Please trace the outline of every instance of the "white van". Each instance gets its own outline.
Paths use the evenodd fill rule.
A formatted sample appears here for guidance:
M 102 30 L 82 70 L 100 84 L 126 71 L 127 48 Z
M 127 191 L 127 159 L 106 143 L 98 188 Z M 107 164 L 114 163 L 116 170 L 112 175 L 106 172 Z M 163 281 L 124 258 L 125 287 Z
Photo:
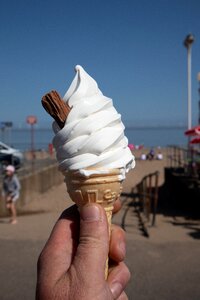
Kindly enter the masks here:
M 20 164 L 22 163 L 24 158 L 23 153 L 19 150 L 11 147 L 7 145 L 0 141 L 0 154 L 5 154 L 12 155 L 12 156 L 17 158 L 20 162 Z

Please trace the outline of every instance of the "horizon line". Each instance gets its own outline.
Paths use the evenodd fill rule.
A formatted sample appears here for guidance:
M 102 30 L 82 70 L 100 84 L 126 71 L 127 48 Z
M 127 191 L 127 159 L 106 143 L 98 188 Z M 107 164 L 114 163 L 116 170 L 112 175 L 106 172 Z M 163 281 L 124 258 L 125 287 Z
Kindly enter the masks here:
M 151 125 L 131 125 L 125 126 L 126 131 L 127 130 L 142 129 L 186 129 L 184 130 L 188 129 L 186 127 L 188 126 L 184 125 L 176 124 L 169 125 L 157 124 L 153 124 Z M 15 130 L 30 129 L 30 126 L 28 125 L 26 126 L 14 126 L 11 128 L 4 129 L 6 130 L 10 129 L 10 130 L 14 129 Z M 36 129 L 34 130 L 43 130 L 52 129 L 51 125 L 49 126 L 45 125 L 41 126 L 36 125 L 34 128 Z

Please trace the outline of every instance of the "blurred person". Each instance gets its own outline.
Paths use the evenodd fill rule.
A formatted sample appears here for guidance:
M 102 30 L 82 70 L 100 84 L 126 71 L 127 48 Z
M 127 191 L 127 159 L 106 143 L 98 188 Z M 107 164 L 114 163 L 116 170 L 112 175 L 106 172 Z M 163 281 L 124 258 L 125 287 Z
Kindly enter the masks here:
M 155 153 L 153 148 L 152 147 L 150 151 L 147 155 L 147 159 L 149 160 L 153 160 L 155 156 Z
M 6 173 L 4 178 L 3 181 L 3 196 L 5 197 L 6 207 L 8 210 L 11 218 L 10 221 L 11 224 L 15 224 L 17 223 L 17 219 L 16 202 L 18 200 L 20 191 L 20 184 L 17 176 L 15 173 L 15 167 L 11 165 L 8 165 L 5 170 Z
M 146 160 L 146 154 L 144 153 L 142 153 L 140 159 L 142 160 Z
M 163 155 L 159 149 L 159 153 L 158 151 L 156 158 L 157 157 L 158 160 L 162 160 L 163 159 Z
M 75 205 L 64 211 L 54 227 L 50 237 L 40 255 L 38 262 L 38 266 L 36 296 L 36 300 L 56 300 L 54 299 L 65 300 L 77 299 L 86 300 L 112 300 L 116 299 L 121 300 L 126 300 L 128 299 L 124 291 L 126 285 L 130 278 L 130 273 L 124 262 L 125 254 L 125 233 L 121 228 L 115 225 L 111 225 L 111 237 L 109 243 L 109 233 L 106 214 L 104 210 L 100 205 L 93 203 L 89 203 L 82 207 L 79 214 L 77 207 Z M 108 278 L 105 280 L 105 266 L 108 253 L 109 253 L 110 263 Z

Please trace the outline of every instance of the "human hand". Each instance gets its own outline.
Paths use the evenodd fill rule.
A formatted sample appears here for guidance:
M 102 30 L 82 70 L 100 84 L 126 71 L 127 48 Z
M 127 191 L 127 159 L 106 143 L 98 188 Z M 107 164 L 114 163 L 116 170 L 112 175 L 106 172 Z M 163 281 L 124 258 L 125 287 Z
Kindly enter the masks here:
M 63 213 L 57 222 L 39 258 L 38 265 L 38 275 L 36 295 L 37 300 L 93 300 L 112 300 L 116 299 L 120 300 L 124 300 L 128 299 L 124 291 L 124 289 L 130 278 L 130 273 L 123 261 L 125 256 L 125 238 L 123 230 L 116 226 L 112 226 L 111 233 L 110 247 L 108 240 L 108 228 L 106 215 L 104 209 L 100 206 L 96 204 L 88 204 L 81 209 L 80 216 L 75 205 L 63 212 Z M 105 268 L 108 251 L 109 256 L 112 261 L 112 267 L 110 267 L 107 280 L 105 280 Z

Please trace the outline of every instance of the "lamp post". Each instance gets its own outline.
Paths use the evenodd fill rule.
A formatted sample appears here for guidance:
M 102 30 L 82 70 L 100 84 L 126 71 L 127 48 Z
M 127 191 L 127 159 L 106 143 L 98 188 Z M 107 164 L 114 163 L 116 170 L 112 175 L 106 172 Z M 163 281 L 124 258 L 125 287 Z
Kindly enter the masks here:
M 191 93 L 191 50 L 192 44 L 194 41 L 194 36 L 192 34 L 188 34 L 185 39 L 184 41 L 184 45 L 187 49 L 187 63 L 188 81 L 188 131 L 192 126 L 192 116 Z
M 33 115 L 29 116 L 28 116 L 26 120 L 27 122 L 31 127 L 31 147 L 32 161 L 34 161 L 35 155 L 34 139 L 34 126 L 37 122 L 37 120 L 36 116 L 31 116 Z
M 199 83 L 199 89 L 198 87 L 199 97 L 199 104 L 198 102 L 199 106 L 198 104 L 199 108 L 198 106 L 199 109 L 198 122 L 200 126 L 200 71 L 197 76 L 197 79 Z

